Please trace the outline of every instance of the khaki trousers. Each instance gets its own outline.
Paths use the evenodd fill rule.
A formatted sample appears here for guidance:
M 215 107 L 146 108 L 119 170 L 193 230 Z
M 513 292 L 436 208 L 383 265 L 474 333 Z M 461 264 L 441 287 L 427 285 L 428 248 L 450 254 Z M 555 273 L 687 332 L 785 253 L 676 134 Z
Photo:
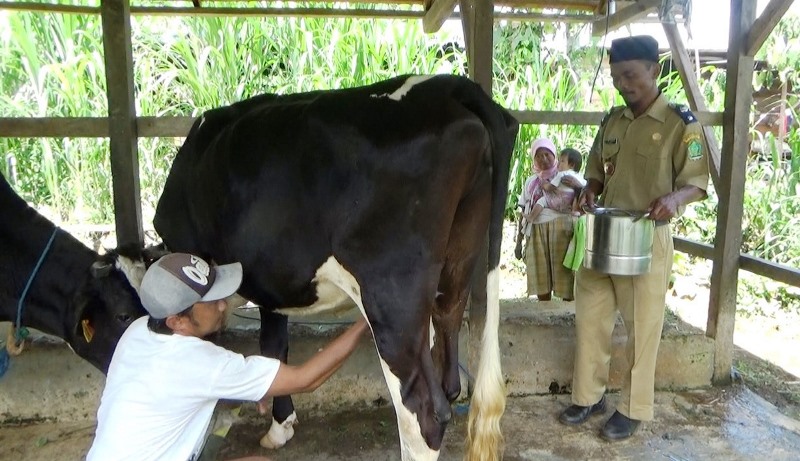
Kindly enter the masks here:
M 653 419 L 654 379 L 657 354 L 664 320 L 665 300 L 673 259 L 673 244 L 669 224 L 655 227 L 651 269 L 649 273 L 636 276 L 620 276 L 603 274 L 581 266 L 577 274 L 576 293 L 576 329 L 577 343 L 572 388 L 572 402 L 577 405 L 588 406 L 598 402 L 607 388 L 611 355 L 612 335 L 618 309 L 621 314 L 627 334 L 626 353 L 627 362 L 617 411 L 630 418 L 647 421 Z

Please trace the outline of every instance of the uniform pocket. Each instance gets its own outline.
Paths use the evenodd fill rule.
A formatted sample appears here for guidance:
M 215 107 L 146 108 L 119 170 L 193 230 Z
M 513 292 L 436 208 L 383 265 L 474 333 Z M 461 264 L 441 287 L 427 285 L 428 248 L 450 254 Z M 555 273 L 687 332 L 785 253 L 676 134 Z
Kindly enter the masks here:
M 641 146 L 636 149 L 635 166 L 637 177 L 644 181 L 649 181 L 657 178 L 664 169 L 666 163 L 669 159 L 668 152 L 664 149 L 657 149 L 652 146 Z

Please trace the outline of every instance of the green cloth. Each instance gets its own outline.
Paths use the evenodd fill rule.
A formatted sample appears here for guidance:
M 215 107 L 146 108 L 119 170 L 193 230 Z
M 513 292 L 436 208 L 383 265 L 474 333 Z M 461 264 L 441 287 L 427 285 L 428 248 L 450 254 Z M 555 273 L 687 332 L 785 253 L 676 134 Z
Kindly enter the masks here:
M 563 262 L 564 266 L 576 272 L 581 265 L 585 254 L 586 234 L 586 219 L 585 215 L 583 215 L 574 221 L 574 228 L 573 235 L 566 252 Z

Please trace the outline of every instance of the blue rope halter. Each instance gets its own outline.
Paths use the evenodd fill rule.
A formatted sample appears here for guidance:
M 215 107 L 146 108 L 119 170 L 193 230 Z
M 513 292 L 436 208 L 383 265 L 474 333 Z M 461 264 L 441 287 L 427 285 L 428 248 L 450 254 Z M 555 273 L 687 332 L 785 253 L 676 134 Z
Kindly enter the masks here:
M 59 227 L 55 227 L 31 274 L 30 275 L 18 302 L 17 311 L 17 315 L 15 325 L 16 329 L 13 340 L 17 347 L 22 341 L 28 337 L 29 333 L 28 329 L 22 326 L 22 315 L 25 299 L 32 283 L 36 276 L 45 258 L 51 247 Z M 8 368 L 9 364 L 9 357 L 7 348 L 3 348 L 0 352 L 0 378 L 4 375 Z

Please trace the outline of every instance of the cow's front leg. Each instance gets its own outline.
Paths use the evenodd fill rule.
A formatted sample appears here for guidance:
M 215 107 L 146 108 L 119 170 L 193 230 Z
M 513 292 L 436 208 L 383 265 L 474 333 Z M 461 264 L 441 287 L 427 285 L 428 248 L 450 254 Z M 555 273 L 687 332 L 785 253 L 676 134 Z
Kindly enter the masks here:
M 278 359 L 286 364 L 288 357 L 288 317 L 283 315 L 272 312 L 260 306 L 261 323 L 260 340 L 260 347 L 262 355 Z M 265 448 L 274 449 L 283 447 L 294 435 L 293 427 L 297 420 L 292 400 L 290 396 L 273 397 L 273 405 L 272 412 L 273 420 L 270 429 L 260 440 L 260 445 Z

